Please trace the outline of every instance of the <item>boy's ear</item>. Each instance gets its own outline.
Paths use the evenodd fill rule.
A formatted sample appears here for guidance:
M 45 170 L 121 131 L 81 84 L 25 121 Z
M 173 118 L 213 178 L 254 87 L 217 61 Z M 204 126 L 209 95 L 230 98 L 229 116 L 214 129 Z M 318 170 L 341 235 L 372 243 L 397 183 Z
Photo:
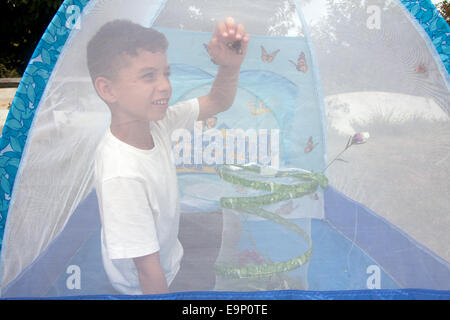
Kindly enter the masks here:
M 107 103 L 115 103 L 117 99 L 113 88 L 111 80 L 108 79 L 104 77 L 99 77 L 95 79 L 94 84 L 96 90 L 99 96 Z

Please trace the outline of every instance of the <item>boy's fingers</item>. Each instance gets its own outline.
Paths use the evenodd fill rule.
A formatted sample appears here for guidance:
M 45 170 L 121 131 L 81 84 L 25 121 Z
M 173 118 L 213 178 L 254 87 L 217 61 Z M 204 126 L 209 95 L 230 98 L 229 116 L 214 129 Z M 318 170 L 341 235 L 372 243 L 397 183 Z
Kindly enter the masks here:
M 210 52 L 211 54 L 215 54 L 218 43 L 218 41 L 216 37 L 212 37 L 214 38 L 211 40 L 209 44 Z
M 246 33 L 243 37 L 241 43 L 242 48 L 245 53 L 247 51 L 248 43 L 250 39 L 250 34 Z
M 226 26 L 224 22 L 221 22 L 217 24 L 216 31 L 216 37 L 219 39 L 223 38 L 228 36 L 228 31 Z
M 243 38 L 245 34 L 245 30 L 243 25 L 242 24 L 238 24 L 237 28 L 236 29 L 236 39 L 239 40 L 243 39 Z
M 225 22 L 228 32 L 228 33 L 232 35 L 235 34 L 235 23 L 233 18 L 232 17 L 228 17 Z

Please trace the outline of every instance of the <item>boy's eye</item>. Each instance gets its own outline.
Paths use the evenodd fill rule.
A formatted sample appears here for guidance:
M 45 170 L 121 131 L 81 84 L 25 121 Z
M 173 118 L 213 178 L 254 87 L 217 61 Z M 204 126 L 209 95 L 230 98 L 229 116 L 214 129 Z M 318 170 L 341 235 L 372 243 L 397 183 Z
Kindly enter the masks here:
M 171 73 L 170 71 L 166 72 L 163 74 L 167 77 L 170 77 Z
M 147 73 L 142 77 L 147 78 L 153 78 L 154 77 L 154 73 L 152 71 L 151 73 Z

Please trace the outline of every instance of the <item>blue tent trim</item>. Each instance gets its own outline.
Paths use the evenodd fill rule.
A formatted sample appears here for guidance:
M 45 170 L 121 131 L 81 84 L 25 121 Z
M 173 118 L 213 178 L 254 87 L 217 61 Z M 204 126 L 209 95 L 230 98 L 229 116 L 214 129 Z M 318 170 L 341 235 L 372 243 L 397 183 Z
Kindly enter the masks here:
M 28 135 L 32 126 L 35 113 L 43 95 L 49 79 L 64 46 L 72 30 L 68 24 L 72 18 L 71 6 L 77 6 L 81 13 L 91 0 L 65 0 L 48 27 L 37 47 L 27 67 L 14 99 L 4 127 L 0 141 L 0 251 L 5 229 L 10 202 L 14 197 L 14 184 L 16 176 L 20 173 L 20 162 L 26 147 Z M 176 299 L 182 297 L 189 299 L 218 299 L 222 297 L 227 299 L 264 298 L 286 299 L 315 298 L 321 299 L 345 297 L 349 299 L 372 298 L 388 299 L 393 297 L 401 299 L 405 297 L 423 299 L 449 299 L 450 291 L 408 290 L 388 290 L 372 291 L 362 291 L 348 292 L 303 292 L 289 291 L 285 292 L 241 293 L 186 293 L 161 296 L 167 299 Z M 440 57 L 448 73 L 450 73 L 450 27 L 443 18 L 430 0 L 399 0 L 417 20 L 429 36 Z M 116 296 L 104 296 L 113 300 Z
M 291 290 L 252 292 L 185 292 L 157 295 L 142 295 L 138 296 L 126 295 L 106 295 L 84 296 L 57 297 L 53 298 L 39 298 L 33 300 L 450 300 L 450 291 L 431 290 L 419 289 L 385 290 L 375 290 L 359 290 L 337 291 L 309 291 Z M 26 298 L 10 298 L 5 300 L 30 300 Z
M 174 300 L 197 299 L 202 300 L 211 299 L 231 300 L 229 299 L 247 300 L 307 300 L 425 300 L 429 299 L 434 300 L 450 300 L 450 291 L 443 291 L 416 289 L 406 289 L 404 290 L 366 290 L 332 291 L 311 291 L 289 290 L 277 291 L 255 292 L 185 292 L 162 295 L 126 296 L 101 296 L 91 297 L 94 299 L 121 299 L 136 300 L 143 299 Z M 80 297 L 80 299 L 90 298 L 89 297 Z M 69 299 L 76 299 L 76 296 Z

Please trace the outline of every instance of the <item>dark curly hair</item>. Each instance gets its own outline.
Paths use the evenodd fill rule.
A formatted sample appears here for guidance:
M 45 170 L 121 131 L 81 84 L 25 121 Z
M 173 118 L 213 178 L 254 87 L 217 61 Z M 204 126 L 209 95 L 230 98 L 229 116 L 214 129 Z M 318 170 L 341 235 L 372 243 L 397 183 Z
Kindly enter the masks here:
M 120 69 L 126 64 L 126 60 L 122 55 L 137 56 L 139 50 L 144 50 L 152 52 L 166 52 L 168 46 L 168 42 L 165 36 L 161 33 L 151 28 L 147 28 L 127 20 L 116 20 L 103 25 L 100 29 L 89 42 L 87 48 L 87 63 L 90 75 L 93 82 L 99 77 L 105 77 L 111 79 L 115 77 Z

